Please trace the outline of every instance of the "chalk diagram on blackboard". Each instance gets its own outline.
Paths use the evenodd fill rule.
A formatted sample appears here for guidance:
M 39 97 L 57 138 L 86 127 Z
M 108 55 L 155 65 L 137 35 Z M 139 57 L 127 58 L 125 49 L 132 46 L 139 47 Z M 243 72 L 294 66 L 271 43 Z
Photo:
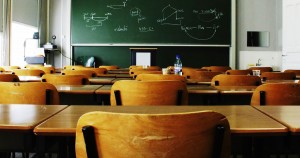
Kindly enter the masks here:
M 212 39 L 215 35 L 220 26 L 215 24 L 211 24 L 214 20 L 218 20 L 219 19 L 223 16 L 223 12 L 217 12 L 217 10 L 215 9 L 201 10 L 202 11 L 193 10 L 193 14 L 197 14 L 198 20 L 205 23 L 205 25 L 197 24 L 199 25 L 191 26 L 187 26 L 182 23 L 182 20 L 184 20 L 184 17 L 179 16 L 179 13 L 183 13 L 185 11 L 172 7 L 170 4 L 168 5 L 162 9 L 162 18 L 156 21 L 162 25 L 179 25 L 181 30 L 182 31 L 189 37 L 196 40 L 207 40 Z M 201 32 L 205 32 L 205 38 L 201 33 Z
M 123 4 L 121 4 L 107 5 L 107 8 L 116 9 L 122 9 L 126 7 L 127 0 L 126 0 L 121 3 Z
M 185 18 L 179 15 L 179 14 L 184 12 L 183 10 L 179 10 L 173 7 L 170 4 L 168 5 L 162 9 L 162 18 L 157 20 L 157 22 L 161 24 L 162 25 L 181 25 L 181 20 Z
M 219 24 L 219 20 L 221 20 L 224 16 L 223 12 L 219 12 L 216 8 L 208 9 L 192 10 L 188 12 L 183 9 L 179 9 L 174 7 L 170 4 L 166 4 L 161 10 L 161 17 L 152 19 L 156 21 L 159 25 L 166 28 L 171 27 L 179 30 L 176 32 L 182 32 L 189 38 L 200 41 L 209 40 L 213 38 L 221 27 Z M 140 33 L 156 32 L 156 29 L 160 30 L 158 25 L 149 26 L 149 23 L 143 26 L 142 21 L 149 20 L 142 13 L 142 9 L 135 7 L 129 8 L 130 5 L 127 4 L 129 0 L 125 0 L 117 4 L 110 4 L 105 6 L 111 11 L 104 13 L 104 16 L 99 16 L 94 12 L 87 13 L 83 13 L 83 19 L 86 23 L 86 27 L 91 29 L 93 31 L 103 26 L 104 22 L 108 22 L 113 11 L 115 14 L 114 10 L 122 10 L 129 12 L 129 16 L 137 19 L 137 31 Z M 123 23 L 111 28 L 115 32 L 125 32 L 132 31 L 131 24 Z M 194 22 L 186 22 L 189 20 Z
M 96 30 L 97 27 L 101 27 L 102 26 L 104 21 L 108 20 L 108 16 L 113 15 L 110 13 L 106 13 L 105 16 L 101 17 L 102 16 L 96 16 L 96 13 L 84 13 L 83 16 L 83 18 L 86 23 L 86 27 L 93 29 L 91 30 Z
M 202 11 L 193 10 L 193 13 L 196 14 L 197 14 L 198 19 L 203 22 L 212 22 L 219 19 L 223 16 L 223 13 L 221 12 L 217 12 L 216 7 L 215 9 L 201 10 Z

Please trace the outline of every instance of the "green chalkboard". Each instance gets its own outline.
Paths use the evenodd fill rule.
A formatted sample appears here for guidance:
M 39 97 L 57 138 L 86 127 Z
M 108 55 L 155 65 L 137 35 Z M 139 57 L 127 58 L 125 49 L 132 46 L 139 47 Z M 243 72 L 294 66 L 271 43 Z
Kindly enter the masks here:
M 126 44 L 146 44 L 197 45 L 231 45 L 231 0 L 72 0 L 71 27 L 72 44 Z

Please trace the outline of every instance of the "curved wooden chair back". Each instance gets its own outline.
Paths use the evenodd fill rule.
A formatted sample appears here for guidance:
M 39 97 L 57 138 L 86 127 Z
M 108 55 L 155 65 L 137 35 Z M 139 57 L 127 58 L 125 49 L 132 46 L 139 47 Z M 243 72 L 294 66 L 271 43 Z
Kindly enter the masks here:
M 193 158 L 226 158 L 230 157 L 230 129 L 228 121 L 222 114 L 210 111 L 185 112 L 179 113 L 150 114 L 128 113 L 104 112 L 100 111 L 96 111 L 87 113 L 80 117 L 77 123 L 76 134 L 76 157 L 85 158 L 97 158 L 101 156 L 103 158 L 122 158 L 126 157 L 130 158 L 135 157 L 151 158 L 155 157 L 174 158 L 184 157 Z
M 295 80 L 296 78 L 296 74 L 293 72 L 262 72 L 260 77 L 262 77 L 260 78 L 264 81 L 269 80 Z
M 108 70 L 113 70 L 121 68 L 120 67 L 116 65 L 102 65 L 98 67 L 100 68 L 104 68 Z
M 40 76 L 40 77 L 44 75 L 46 73 L 42 70 L 36 69 L 13 69 L 14 74 L 18 75 L 19 76 Z
M 89 67 L 85 67 L 83 68 L 79 68 L 76 70 L 89 70 L 94 71 L 96 76 L 100 76 L 104 74 L 108 74 L 106 73 L 108 72 L 106 68 L 95 68 Z
M 84 75 L 88 77 L 88 78 L 95 77 L 97 76 L 95 72 L 91 70 L 83 69 L 79 69 L 75 70 L 65 69 L 66 70 L 62 70 L 61 74 L 64 75 Z
M 206 71 L 197 71 L 193 74 L 190 74 L 189 78 L 191 79 L 195 79 L 202 82 L 211 82 L 212 78 L 217 75 L 222 74 L 223 74 L 222 72 Z
M 212 79 L 211 84 L 213 86 L 257 86 L 261 85 L 261 78 L 258 76 L 240 75 L 233 75 L 219 74 L 221 75 L 217 75 Z
M 185 67 L 183 68 L 182 69 L 182 74 L 185 78 L 190 79 L 196 78 L 195 77 L 195 73 L 196 75 L 197 71 L 203 71 L 203 68 L 202 70 L 197 68 L 189 68 Z M 205 69 L 204 71 L 206 71 Z
M 140 69 L 153 70 L 157 70 L 157 71 L 161 70 L 161 67 L 157 66 L 148 66 L 147 68 L 143 68 L 143 66 L 139 65 L 132 65 L 128 68 L 131 69 Z
M 0 82 L 0 89 L 8 89 L 6 90 L 1 92 L 0 95 L 0 104 L 28 104 L 55 105 L 59 105 L 59 95 L 57 90 L 56 87 L 49 83 L 37 82 Z
M 18 76 L 14 74 L 0 74 L 0 82 L 19 82 L 20 81 Z
M 84 68 L 84 66 L 82 65 L 66 65 L 68 66 L 64 66 L 63 69 L 72 70 L 81 69 L 79 68 Z
M 230 75 L 252 75 L 253 74 L 252 70 L 246 69 L 248 70 L 227 70 L 225 73 L 225 74 Z
M 297 69 L 288 69 L 283 71 L 286 73 L 287 71 L 288 73 L 292 72 L 296 74 L 296 75 L 300 75 L 300 69 L 295 70 Z
M 15 69 L 21 69 L 20 66 L 0 66 L 6 71 L 13 71 Z
M 27 64 L 29 65 L 25 65 L 24 68 L 28 68 L 26 69 L 33 68 L 44 67 L 44 65 L 36 64 Z
M 129 72 L 130 76 L 134 78 L 138 77 L 137 76 L 137 75 L 142 74 L 162 74 L 162 71 L 160 70 L 155 70 L 141 69 L 130 69 Z
M 159 74 L 139 74 L 138 76 L 137 74 L 136 80 L 139 81 L 149 81 L 153 80 L 151 81 L 156 80 L 176 80 L 186 82 L 186 78 L 183 76 L 171 74 L 167 75 Z
M 84 75 L 62 75 L 48 74 L 46 74 L 41 77 L 42 82 L 47 82 L 52 84 L 61 85 L 88 85 L 89 83 L 89 82 L 88 78 Z
M 31 67 L 28 69 L 37 69 L 41 70 L 45 72 L 45 74 L 54 74 L 55 72 L 55 68 L 53 66 L 49 67 L 46 67 L 42 66 L 40 67 Z
M 273 68 L 271 67 L 250 67 L 249 70 L 260 70 L 261 75 L 262 73 L 263 72 L 272 72 L 273 70 Z
M 186 83 L 179 81 L 171 81 L 167 80 L 163 81 L 147 81 L 125 80 L 121 80 L 116 82 L 112 85 L 110 99 L 112 105 L 138 106 L 149 105 L 188 105 L 188 94 L 187 90 Z
M 300 84 L 294 83 L 272 83 L 268 84 L 263 84 L 257 87 L 253 93 L 252 96 L 251 101 L 251 105 L 300 105 Z
M 0 67 L 0 71 L 1 73 L 6 71 L 4 68 Z
M 231 70 L 231 67 L 227 66 L 210 66 L 206 68 L 208 71 L 212 71 L 221 72 L 225 73 L 227 70 Z

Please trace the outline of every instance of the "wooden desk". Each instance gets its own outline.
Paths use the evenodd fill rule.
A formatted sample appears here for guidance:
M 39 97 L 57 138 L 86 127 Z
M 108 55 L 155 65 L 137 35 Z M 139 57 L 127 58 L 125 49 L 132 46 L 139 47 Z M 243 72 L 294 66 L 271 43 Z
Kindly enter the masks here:
M 14 104 L 9 105 L 0 105 L 0 151 L 26 151 L 34 149 L 34 140 L 35 138 L 33 132 L 34 127 L 67 107 L 66 105 L 34 105 Z
M 287 126 L 290 132 L 296 133 L 300 134 L 300 106 L 252 106 L 255 108 L 261 111 L 267 115 L 271 117 L 286 126 Z
M 250 105 L 252 95 L 257 86 L 215 86 L 215 88 L 219 91 L 220 95 L 219 99 L 219 104 L 226 105 Z
M 262 83 L 264 84 L 269 83 L 297 83 L 300 81 L 298 80 L 269 80 L 263 81 L 262 79 Z
M 255 108 L 272 118 L 287 127 L 290 133 L 282 142 L 283 145 L 278 147 L 278 150 L 281 150 L 288 151 L 289 154 L 296 154 L 299 158 L 300 152 L 299 148 L 300 144 L 300 106 L 289 106 L 283 105 L 285 106 L 252 106 Z
M 113 80 L 117 79 L 114 77 L 91 77 L 93 78 L 89 78 L 89 80 L 90 84 L 95 85 L 108 85 L 113 84 Z
M 76 125 L 79 117 L 85 113 L 93 111 L 108 111 L 126 113 L 130 112 L 147 113 L 162 113 L 183 112 L 187 112 L 203 110 L 212 110 L 221 113 L 226 116 L 229 121 L 232 134 L 244 134 L 242 135 L 263 134 L 267 133 L 270 134 L 283 134 L 288 131 L 287 127 L 286 127 L 264 114 L 254 108 L 250 106 L 154 106 L 122 106 L 70 106 L 69 107 L 49 119 L 36 127 L 33 131 L 38 135 L 75 135 L 76 129 Z
M 103 86 L 104 85 L 55 85 L 59 93 L 60 99 L 60 104 L 71 105 L 99 105 L 100 103 L 95 94 L 95 91 L 99 88 Z
M 108 74 L 129 74 L 129 69 L 127 68 L 124 68 L 120 69 L 108 70 Z

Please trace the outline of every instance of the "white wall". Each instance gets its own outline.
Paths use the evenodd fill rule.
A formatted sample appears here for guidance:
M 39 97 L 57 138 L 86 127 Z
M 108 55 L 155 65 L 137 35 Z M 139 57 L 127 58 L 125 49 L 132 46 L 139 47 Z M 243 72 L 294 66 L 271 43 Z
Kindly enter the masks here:
M 38 0 L 13 0 L 13 10 L 12 19 L 13 21 L 28 25 L 37 27 L 38 25 Z
M 0 9 L 1 7 L 0 15 L 0 35 L 1 35 L 1 31 L 2 33 L 3 31 L 3 0 L 0 0 Z M 0 41 L 1 40 L 1 36 L 0 36 Z M 1 48 L 1 47 L 0 46 L 0 48 Z
M 281 37 L 282 29 L 282 0 L 238 0 L 237 3 L 237 60 L 237 69 L 243 69 L 246 64 L 252 63 L 259 58 L 264 58 L 265 64 L 270 63 L 281 60 L 282 42 L 282 35 Z M 266 31 L 270 32 L 270 43 L 269 47 L 247 47 L 247 31 Z M 281 63 L 276 63 L 277 66 Z
M 50 9 L 49 14 L 50 12 L 49 19 L 49 34 L 48 41 L 52 42 L 51 41 L 51 38 L 54 34 L 56 37 L 55 43 L 61 51 L 62 55 L 58 53 L 55 54 L 54 66 L 57 67 L 61 67 L 61 68 L 66 65 L 70 65 L 71 50 L 70 41 L 70 29 L 71 9 L 71 0 L 51 0 L 50 3 Z

